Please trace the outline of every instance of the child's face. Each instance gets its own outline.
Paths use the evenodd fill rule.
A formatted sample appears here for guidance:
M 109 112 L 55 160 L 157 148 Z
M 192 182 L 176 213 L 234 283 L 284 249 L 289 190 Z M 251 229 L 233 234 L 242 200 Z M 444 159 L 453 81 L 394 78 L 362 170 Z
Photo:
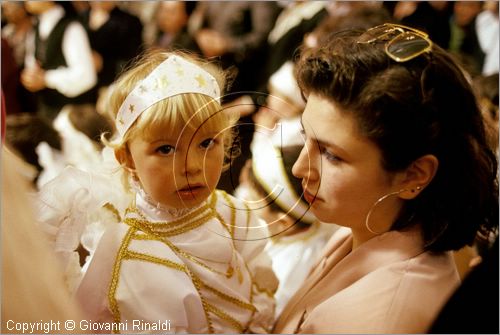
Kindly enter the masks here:
M 136 174 L 145 192 L 157 202 L 169 208 L 187 208 L 197 206 L 207 198 L 215 188 L 219 180 L 222 170 L 224 158 L 224 151 L 223 134 L 216 131 L 204 130 L 202 126 L 196 130 L 186 129 L 177 132 L 167 131 L 163 134 L 155 134 L 148 140 L 141 137 L 129 141 L 130 158 L 127 163 L 128 167 L 136 170 Z

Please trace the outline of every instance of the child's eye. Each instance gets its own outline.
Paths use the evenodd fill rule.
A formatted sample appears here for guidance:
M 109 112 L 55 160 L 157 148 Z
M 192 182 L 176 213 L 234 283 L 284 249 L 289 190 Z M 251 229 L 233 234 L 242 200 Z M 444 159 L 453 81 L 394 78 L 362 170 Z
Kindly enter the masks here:
M 216 140 L 212 138 L 207 138 L 209 139 L 206 139 L 200 143 L 200 147 L 205 149 L 209 149 L 215 145 L 216 141 Z
M 173 152 L 175 148 L 173 146 L 169 145 L 162 145 L 156 149 L 156 153 L 157 152 L 161 154 L 166 155 L 173 153 Z
M 334 162 L 338 162 L 342 161 L 342 159 L 334 154 L 326 150 L 326 148 L 321 148 L 321 152 L 325 157 L 328 161 Z

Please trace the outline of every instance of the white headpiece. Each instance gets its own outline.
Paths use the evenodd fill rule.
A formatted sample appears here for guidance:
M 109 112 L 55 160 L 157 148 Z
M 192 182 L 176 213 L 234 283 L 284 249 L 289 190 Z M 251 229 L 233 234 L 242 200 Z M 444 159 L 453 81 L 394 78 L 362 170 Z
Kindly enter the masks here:
M 283 159 L 280 150 L 271 143 L 260 133 L 256 132 L 252 143 L 252 167 L 255 177 L 270 196 L 276 203 L 280 207 L 289 215 L 306 223 L 312 224 L 316 219 L 310 210 L 308 204 L 305 203 L 295 191 L 288 177 L 283 164 Z
M 190 62 L 179 56 L 172 55 L 155 68 L 147 77 L 137 84 L 121 105 L 116 118 L 116 127 L 120 136 L 123 137 L 135 120 L 148 108 L 159 101 L 169 97 L 184 93 L 198 93 L 206 95 L 216 100 L 220 99 L 220 89 L 215 78 L 200 67 Z

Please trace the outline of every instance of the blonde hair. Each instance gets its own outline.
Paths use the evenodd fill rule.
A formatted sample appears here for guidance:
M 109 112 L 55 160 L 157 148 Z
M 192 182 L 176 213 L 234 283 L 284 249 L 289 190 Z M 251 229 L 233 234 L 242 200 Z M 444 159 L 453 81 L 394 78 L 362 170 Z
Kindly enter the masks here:
M 154 134 L 163 129 L 181 129 L 185 127 L 196 129 L 202 125 L 209 130 L 222 130 L 225 150 L 225 159 L 224 170 L 228 167 L 231 160 L 239 154 L 239 150 L 233 146 L 235 135 L 234 127 L 239 115 L 230 114 L 222 110 L 220 103 L 209 97 L 199 93 L 184 93 L 163 99 L 145 110 L 132 125 L 123 137 L 119 136 L 108 140 L 104 133 L 101 139 L 104 144 L 112 148 L 117 152 L 128 150 L 127 144 L 130 140 L 139 136 L 147 140 L 150 133 Z M 127 71 L 113 84 L 113 88 L 108 100 L 108 107 L 112 117 L 116 119 L 120 107 L 132 90 L 160 64 L 170 56 L 177 55 L 201 67 L 215 78 L 222 92 L 225 85 L 226 74 L 214 64 L 200 59 L 191 54 L 183 52 L 164 52 L 157 50 L 150 50 L 137 60 L 133 66 Z

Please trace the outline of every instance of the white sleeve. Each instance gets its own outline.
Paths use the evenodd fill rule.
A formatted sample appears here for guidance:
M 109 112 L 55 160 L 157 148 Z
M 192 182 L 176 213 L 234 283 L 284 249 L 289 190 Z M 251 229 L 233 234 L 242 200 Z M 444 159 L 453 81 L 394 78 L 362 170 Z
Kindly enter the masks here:
M 122 191 L 121 185 L 115 186 L 109 175 L 104 174 L 100 175 L 87 172 L 68 166 L 55 178 L 45 184 L 38 192 L 36 205 L 37 211 L 37 220 L 42 230 L 47 234 L 52 248 L 59 258 L 64 269 L 68 285 L 71 291 L 77 286 L 84 272 L 79 263 L 76 251 L 80 244 L 88 251 L 89 256 L 86 262 L 90 260 L 105 229 L 119 221 L 122 208 L 121 203 L 118 198 L 128 201 L 128 195 Z
M 35 35 L 34 31 L 30 31 L 26 37 L 25 44 L 25 59 L 24 63 L 26 68 L 32 67 L 35 66 L 36 62 L 35 55 L 34 57 L 35 51 Z
M 483 11 L 477 16 L 476 23 L 476 31 L 480 47 L 486 55 L 485 58 L 482 71 L 484 76 L 495 73 L 499 71 L 499 18 L 489 11 Z
M 489 11 L 484 11 L 477 15 L 476 22 L 476 30 L 479 43 L 481 48 L 484 52 L 488 52 L 491 48 L 494 43 L 496 37 L 498 37 L 498 18 L 495 17 L 494 14 Z
M 72 22 L 67 27 L 63 37 L 62 48 L 63 54 L 68 67 L 62 67 L 52 70 L 47 70 L 45 74 L 46 87 L 55 89 L 67 97 L 75 97 L 87 91 L 95 85 L 97 81 L 97 77 L 93 61 L 91 49 L 87 34 L 82 25 L 76 22 Z

